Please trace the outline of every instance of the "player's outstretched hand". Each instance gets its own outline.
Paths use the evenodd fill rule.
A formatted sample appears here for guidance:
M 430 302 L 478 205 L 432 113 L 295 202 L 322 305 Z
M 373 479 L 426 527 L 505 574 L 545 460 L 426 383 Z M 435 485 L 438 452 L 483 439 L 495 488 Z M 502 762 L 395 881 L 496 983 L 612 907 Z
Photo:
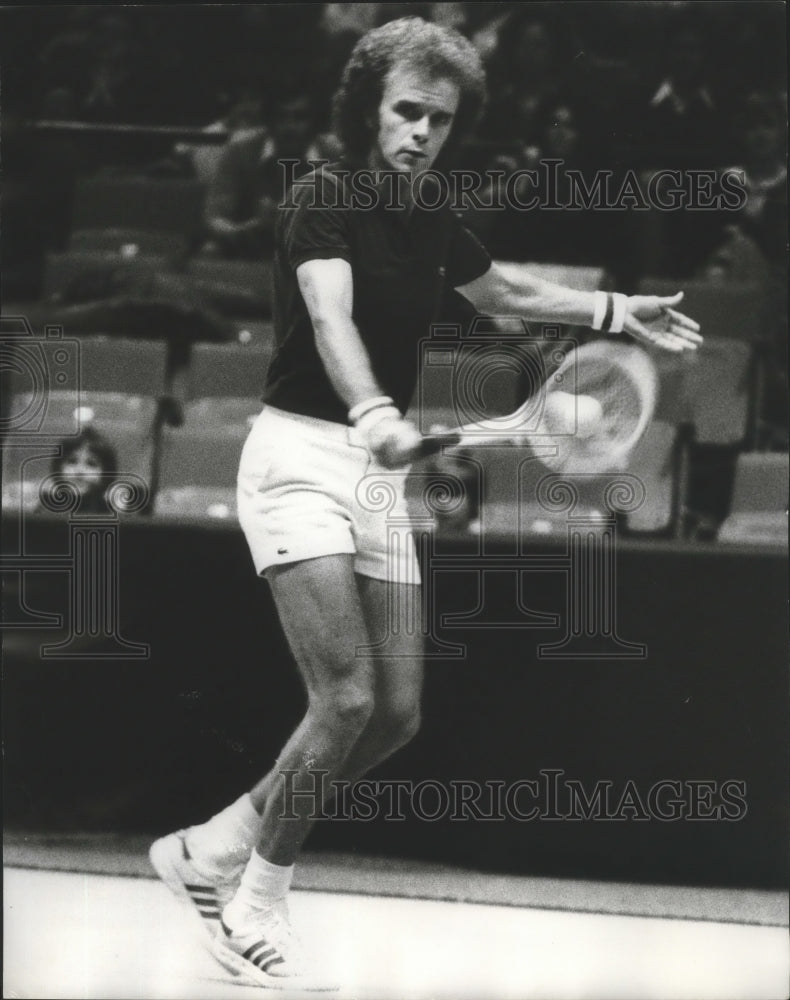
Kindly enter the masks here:
M 645 345 L 658 347 L 675 353 L 689 350 L 696 350 L 702 342 L 699 324 L 674 308 L 683 298 L 683 291 L 673 296 L 646 296 L 636 295 L 628 297 L 623 330 Z

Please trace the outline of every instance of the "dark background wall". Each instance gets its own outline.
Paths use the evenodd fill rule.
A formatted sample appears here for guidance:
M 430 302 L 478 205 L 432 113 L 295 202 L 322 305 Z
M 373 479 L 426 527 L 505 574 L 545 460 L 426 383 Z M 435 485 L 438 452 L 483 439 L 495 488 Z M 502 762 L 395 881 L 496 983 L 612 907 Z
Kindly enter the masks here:
M 540 660 L 535 646 L 562 638 L 563 629 L 443 628 L 440 637 L 467 645 L 462 659 L 428 661 L 423 729 L 414 742 L 378 771 L 379 778 L 516 782 L 556 769 L 591 793 L 597 781 L 610 781 L 617 799 L 630 778 L 642 798 L 659 779 L 690 781 L 745 781 L 746 814 L 736 820 L 644 820 L 425 821 L 421 819 L 319 822 L 310 839 L 310 847 L 433 859 L 493 871 L 728 885 L 785 885 L 787 878 L 787 557 L 783 551 L 622 542 L 617 551 L 619 635 L 648 646 L 645 660 Z M 68 638 L 66 629 L 32 627 L 6 630 L 4 659 L 5 814 L 8 825 L 44 829 L 125 829 L 152 833 L 199 820 L 250 785 L 268 767 L 303 710 L 302 691 L 281 636 L 267 585 L 254 577 L 243 537 L 234 526 L 173 525 L 138 519 L 121 524 L 119 539 L 119 633 L 127 640 L 150 645 L 147 659 L 88 659 L 103 648 L 100 637 L 85 636 L 66 659 L 42 658 L 41 647 Z M 69 618 L 68 572 L 5 573 L 6 621 L 18 621 L 47 610 Z M 24 558 L 67 552 L 69 524 L 55 517 L 25 518 Z M 478 588 L 473 573 L 458 571 L 436 575 L 436 615 L 474 608 Z M 556 612 L 563 607 L 563 578 L 555 573 L 527 576 L 524 594 L 530 609 Z M 494 622 L 512 595 L 512 585 L 492 577 L 483 612 Z M 4 552 L 22 551 L 17 521 L 4 521 Z M 545 551 L 561 552 L 563 542 L 553 542 Z

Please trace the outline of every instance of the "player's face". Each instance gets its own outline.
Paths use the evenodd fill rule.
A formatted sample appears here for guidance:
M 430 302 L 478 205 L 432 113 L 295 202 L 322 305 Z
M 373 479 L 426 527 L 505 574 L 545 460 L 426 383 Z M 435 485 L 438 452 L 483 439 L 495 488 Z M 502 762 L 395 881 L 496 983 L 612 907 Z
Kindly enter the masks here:
M 377 143 L 373 151 L 370 164 L 373 169 L 391 169 L 410 174 L 430 169 L 450 133 L 460 100 L 460 91 L 457 85 L 448 79 L 432 77 L 424 71 L 402 64 L 394 66 L 386 79 L 379 111 L 379 129 Z
M 75 451 L 65 456 L 61 466 L 61 474 L 76 486 L 80 492 L 85 492 L 101 482 L 102 472 L 101 462 L 88 445 L 83 445 Z

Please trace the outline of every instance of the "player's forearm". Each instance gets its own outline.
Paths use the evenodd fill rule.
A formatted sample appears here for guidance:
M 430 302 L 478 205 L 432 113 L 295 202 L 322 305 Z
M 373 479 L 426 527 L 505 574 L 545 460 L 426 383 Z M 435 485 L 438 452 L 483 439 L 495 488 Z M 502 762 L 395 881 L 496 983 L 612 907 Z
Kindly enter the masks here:
M 576 290 L 531 276 L 523 280 L 503 282 L 503 289 L 499 307 L 501 314 L 522 316 L 526 321 L 553 322 L 563 324 L 592 326 L 595 309 L 595 293 Z
M 549 322 L 573 325 L 593 325 L 602 299 L 602 293 L 580 291 L 539 278 L 520 266 L 494 263 L 484 275 L 458 290 L 473 303 L 478 310 L 491 316 L 519 316 L 528 321 Z
M 374 375 L 368 354 L 363 344 L 356 325 L 350 317 L 336 315 L 323 317 L 313 317 L 316 347 L 333 388 L 349 409 L 370 398 L 385 395 Z

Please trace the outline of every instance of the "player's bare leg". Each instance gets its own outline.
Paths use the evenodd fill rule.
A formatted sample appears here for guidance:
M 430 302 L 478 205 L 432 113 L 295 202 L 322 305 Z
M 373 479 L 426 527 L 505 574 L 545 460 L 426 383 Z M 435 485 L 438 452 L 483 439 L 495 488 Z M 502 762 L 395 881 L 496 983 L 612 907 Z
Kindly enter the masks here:
M 387 636 L 387 656 L 375 656 L 372 661 L 374 678 L 374 702 L 372 714 L 341 769 L 340 777 L 345 781 L 354 782 L 386 759 L 407 743 L 418 731 L 420 723 L 420 704 L 423 681 L 423 641 L 420 633 L 408 631 L 404 620 L 395 629 L 391 620 L 392 610 L 419 606 L 419 586 L 388 582 L 359 575 L 357 579 L 363 611 L 370 639 L 373 643 Z M 250 792 L 250 801 L 262 816 L 274 785 L 282 781 L 282 763 L 278 763 Z M 396 600 L 391 600 L 389 590 L 396 589 Z M 327 793 L 331 797 L 332 789 L 327 785 Z
M 235 898 L 223 911 L 223 932 L 217 939 L 216 957 L 236 972 L 265 986 L 286 980 L 306 987 L 316 983 L 305 976 L 304 965 L 289 926 L 285 901 L 293 872 L 293 863 L 324 802 L 316 775 L 322 774 L 326 793 L 333 780 L 362 773 L 406 742 L 417 731 L 422 674 L 419 637 L 404 634 L 387 659 L 377 661 L 360 652 L 386 628 L 387 583 L 355 577 L 351 556 L 330 556 L 277 569 L 269 578 L 286 635 L 305 682 L 308 695 L 308 712 L 279 757 L 277 768 L 281 780 L 268 780 L 259 842 L 252 854 Z
M 198 919 L 211 942 L 218 928 L 220 913 L 237 891 L 240 877 L 259 838 L 263 815 L 273 787 L 282 787 L 283 756 L 254 788 L 204 823 L 162 838 L 152 846 L 151 858 L 160 876 L 186 905 L 193 919 Z M 372 659 L 373 703 L 371 714 L 340 769 L 339 777 L 352 783 L 407 742 L 418 729 L 423 670 L 421 635 L 409 633 L 404 620 L 396 629 L 388 618 L 394 607 L 403 611 L 419 606 L 419 586 L 392 584 L 357 575 L 356 584 L 365 625 L 364 644 L 388 636 L 387 656 Z M 327 780 L 323 788 L 330 797 L 334 789 Z M 389 600 L 390 588 L 395 588 L 396 601 Z M 316 808 L 321 805 L 317 797 L 313 796 Z M 303 725 L 294 736 L 301 737 Z

